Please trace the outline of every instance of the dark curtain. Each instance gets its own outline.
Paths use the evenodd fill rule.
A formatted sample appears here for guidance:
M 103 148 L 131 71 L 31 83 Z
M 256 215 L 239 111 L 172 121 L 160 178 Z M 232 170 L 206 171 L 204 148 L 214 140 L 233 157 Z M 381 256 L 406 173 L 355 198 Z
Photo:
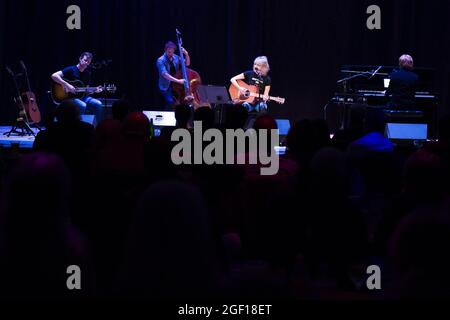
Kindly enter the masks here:
M 384 1 L 348 0 L 331 1 L 319 0 L 236 0 L 222 1 L 100 0 L 44 1 L 40 0 L 0 0 L 0 119 L 3 124 L 9 122 L 16 116 L 12 100 L 14 92 L 10 76 L 5 70 L 6 65 L 18 70 L 18 61 L 23 60 L 28 68 L 32 89 L 36 94 L 42 110 L 48 105 L 48 93 L 51 73 L 69 65 L 76 64 L 81 51 L 93 51 L 96 61 L 111 59 L 113 63 L 106 69 L 98 70 L 95 76 L 98 82 L 113 82 L 119 89 L 116 96 L 128 98 L 138 109 L 157 109 L 162 102 L 157 89 L 157 75 L 155 61 L 163 52 L 163 45 L 168 40 L 175 40 L 175 28 L 182 30 L 184 44 L 191 54 L 192 68 L 200 73 L 204 83 L 228 86 L 230 77 L 251 68 L 253 60 L 257 55 L 268 55 L 272 70 L 272 95 L 286 97 L 287 103 L 282 106 L 272 103 L 271 110 L 276 116 L 291 119 L 322 117 L 324 106 L 336 90 L 336 82 L 339 78 L 339 67 L 344 64 L 395 65 L 400 54 L 409 53 L 415 58 L 416 66 L 436 68 L 436 90 L 441 96 L 441 114 L 445 111 L 448 103 L 450 40 L 449 33 L 450 3 L 445 0 L 388 0 Z M 367 7 L 375 3 L 382 8 L 382 31 L 371 31 L 366 28 Z M 66 8 L 73 3 L 81 7 L 82 30 L 69 31 L 66 27 Z

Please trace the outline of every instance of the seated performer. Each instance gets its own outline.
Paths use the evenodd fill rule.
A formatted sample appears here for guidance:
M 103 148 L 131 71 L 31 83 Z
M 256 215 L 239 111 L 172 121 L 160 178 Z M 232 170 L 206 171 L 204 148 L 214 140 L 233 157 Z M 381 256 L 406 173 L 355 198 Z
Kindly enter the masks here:
M 247 89 L 240 86 L 237 80 L 243 80 L 246 84 L 258 87 L 259 89 L 260 98 L 255 100 L 252 104 L 248 102 L 244 102 L 242 105 L 247 109 L 249 113 L 263 113 L 267 112 L 267 102 L 269 99 L 269 94 L 271 86 L 271 79 L 268 75 L 270 69 L 267 57 L 261 56 L 255 59 L 252 71 L 247 71 L 236 76 L 231 79 L 231 82 L 241 93 L 245 95 Z
M 385 94 L 390 98 L 390 102 L 388 104 L 389 107 L 400 108 L 406 108 L 414 106 L 415 102 L 415 95 L 419 79 L 417 74 L 412 71 L 414 67 L 413 58 L 409 55 L 404 54 L 399 59 L 399 69 L 396 69 L 391 73 L 389 86 Z
M 75 88 L 72 84 L 68 83 L 76 80 L 81 81 L 84 85 L 89 86 L 91 79 L 91 72 L 88 68 L 92 61 L 93 54 L 89 52 L 83 52 L 80 57 L 77 65 L 67 67 L 60 71 L 55 72 L 51 77 L 53 81 L 62 85 L 68 93 L 75 93 Z M 103 106 L 100 101 L 87 95 L 81 99 L 74 99 L 74 101 L 80 110 L 80 114 L 84 114 L 86 110 L 87 110 L 95 115 L 97 123 L 101 123 L 103 116 Z M 96 92 L 97 93 L 102 91 L 100 86 Z

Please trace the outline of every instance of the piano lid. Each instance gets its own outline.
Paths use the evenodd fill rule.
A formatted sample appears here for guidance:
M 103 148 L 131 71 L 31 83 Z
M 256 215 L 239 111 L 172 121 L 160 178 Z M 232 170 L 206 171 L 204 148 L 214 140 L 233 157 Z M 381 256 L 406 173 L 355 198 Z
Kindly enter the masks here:
M 381 66 L 361 65 L 343 65 L 340 70 L 341 74 L 341 79 L 348 78 L 354 76 L 356 77 L 346 82 L 347 92 L 352 93 L 363 91 L 378 91 L 380 92 L 386 90 L 389 82 L 389 75 L 396 70 L 398 70 L 398 67 L 390 66 Z M 418 93 L 427 94 L 435 94 L 435 69 L 427 68 L 416 68 L 413 70 L 419 77 L 419 84 L 417 90 Z M 342 92 L 344 88 L 343 83 L 340 83 L 338 92 Z M 364 74 L 361 76 L 355 76 L 359 74 Z M 373 73 L 378 70 L 376 74 Z

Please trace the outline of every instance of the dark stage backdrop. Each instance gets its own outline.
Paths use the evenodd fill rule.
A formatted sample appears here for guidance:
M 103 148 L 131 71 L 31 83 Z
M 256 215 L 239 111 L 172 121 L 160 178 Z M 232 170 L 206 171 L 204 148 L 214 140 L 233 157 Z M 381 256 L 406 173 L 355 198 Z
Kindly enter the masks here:
M 436 89 L 441 95 L 441 113 L 445 111 L 449 102 L 450 46 L 450 3 L 446 0 L 341 0 L 337 1 L 313 0 L 231 0 L 227 1 L 97 0 L 44 1 L 40 0 L 0 0 L 0 119 L 3 123 L 12 121 L 15 112 L 11 102 L 14 92 L 9 75 L 5 71 L 5 64 L 17 69 L 19 60 L 23 59 L 28 67 L 32 87 L 42 108 L 46 107 L 50 73 L 78 61 L 79 53 L 86 50 L 94 52 L 96 61 L 108 59 L 113 61 L 110 68 L 97 72 L 98 81 L 109 80 L 118 86 L 117 96 L 129 98 L 139 109 L 152 109 L 162 106 L 157 89 L 157 75 L 155 61 L 163 52 L 165 40 L 175 40 L 175 27 L 182 31 L 185 46 L 191 54 L 192 68 L 200 73 L 205 84 L 228 85 L 230 77 L 251 67 L 254 58 L 259 55 L 268 55 L 272 70 L 272 95 L 287 97 L 286 106 L 271 105 L 271 111 L 278 117 L 287 117 L 293 119 L 322 117 L 324 106 L 334 93 L 339 75 L 339 66 L 347 64 L 394 65 L 401 54 L 408 53 L 415 57 L 416 66 L 436 68 Z M 366 28 L 367 6 L 378 4 L 382 10 L 382 30 L 372 32 Z M 73 3 L 81 7 L 82 30 L 69 31 L 66 27 L 66 8 Z

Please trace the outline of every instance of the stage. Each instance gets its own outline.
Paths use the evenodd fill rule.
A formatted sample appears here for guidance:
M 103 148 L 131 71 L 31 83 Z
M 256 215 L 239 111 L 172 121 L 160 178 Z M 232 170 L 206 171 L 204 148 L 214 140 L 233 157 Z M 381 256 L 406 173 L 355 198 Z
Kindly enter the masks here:
M 0 146 L 3 147 L 9 148 L 14 146 L 25 149 L 32 149 L 35 138 L 33 135 L 29 135 L 21 136 L 16 133 L 12 133 L 9 137 L 6 135 L 12 128 L 12 126 L 1 126 L 0 129 Z M 39 131 L 40 130 L 34 128 L 32 129 L 36 135 Z

